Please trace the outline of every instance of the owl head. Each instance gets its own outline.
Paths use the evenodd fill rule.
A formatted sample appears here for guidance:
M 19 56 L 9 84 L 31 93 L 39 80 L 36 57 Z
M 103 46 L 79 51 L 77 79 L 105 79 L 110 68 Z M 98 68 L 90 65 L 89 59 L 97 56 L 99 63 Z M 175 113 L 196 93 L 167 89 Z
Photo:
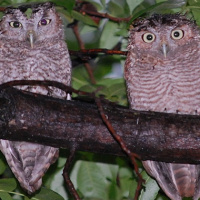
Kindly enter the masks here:
M 135 22 L 132 27 L 130 31 L 129 43 L 128 50 L 133 51 L 137 53 L 137 57 L 152 57 L 163 60 L 167 59 L 168 60 L 176 58 L 180 53 L 182 48 L 182 54 L 185 50 L 190 51 L 190 49 L 194 49 L 194 45 L 197 45 L 197 40 L 199 40 L 199 31 L 194 21 L 187 19 L 184 15 L 176 14 L 167 14 L 163 15 L 155 14 L 150 17 L 146 19 L 140 19 Z
M 31 47 L 42 41 L 44 42 L 45 40 L 58 38 L 61 39 L 64 37 L 64 33 L 60 16 L 56 12 L 53 4 L 49 2 L 38 4 L 33 4 L 21 6 L 17 8 L 9 7 L 6 9 L 5 14 L 2 19 L 0 23 L 0 37 L 10 40 L 13 40 L 26 43 Z

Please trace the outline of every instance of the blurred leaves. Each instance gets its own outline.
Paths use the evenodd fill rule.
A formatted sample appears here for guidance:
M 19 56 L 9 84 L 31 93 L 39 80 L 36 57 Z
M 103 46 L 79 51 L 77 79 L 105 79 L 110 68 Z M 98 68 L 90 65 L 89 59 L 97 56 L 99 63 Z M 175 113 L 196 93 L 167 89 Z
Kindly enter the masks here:
M 92 18 L 86 15 L 83 15 L 76 11 L 72 11 L 72 13 L 71 13 L 73 18 L 86 24 L 92 26 L 97 26 L 97 24 L 91 19 Z
M 49 189 L 45 188 L 41 188 L 40 192 L 30 199 L 31 200 L 48 200 L 46 199 L 51 200 L 64 200 L 64 198 L 60 196 L 60 195 L 53 191 Z
M 190 9 L 192 13 L 194 17 L 194 18 L 199 26 L 200 24 L 200 16 L 199 12 L 200 6 L 200 1 L 190 0 L 188 1 L 188 5 L 190 6 L 186 7 L 189 11 Z
M 116 33 L 119 29 L 119 27 L 117 23 L 110 21 L 108 21 L 103 28 L 103 30 L 101 36 L 101 40 L 99 46 L 100 48 L 104 48 L 111 49 L 120 41 L 120 36 L 117 36 Z
M 129 7 L 130 11 L 131 14 L 137 6 L 141 4 L 144 0 L 137 0 L 133 1 L 131 0 L 127 0 L 127 3 Z
M 85 161 L 82 161 L 80 165 L 77 177 L 78 188 L 81 193 L 84 194 L 84 197 L 94 199 L 94 198 L 99 199 L 106 199 L 106 195 L 105 190 L 106 189 L 105 185 L 105 181 L 97 164 L 93 162 L 90 163 Z
M 15 188 L 16 190 L 17 185 L 16 180 L 13 178 L 8 178 L 6 179 L 0 179 L 0 192 L 13 191 Z
M 146 188 L 142 189 L 141 194 L 139 200 L 153 200 L 157 197 L 159 190 L 160 190 L 158 185 L 154 179 L 153 180 L 150 176 L 149 177 L 145 171 L 143 171 L 142 176 L 145 181 L 145 187 Z

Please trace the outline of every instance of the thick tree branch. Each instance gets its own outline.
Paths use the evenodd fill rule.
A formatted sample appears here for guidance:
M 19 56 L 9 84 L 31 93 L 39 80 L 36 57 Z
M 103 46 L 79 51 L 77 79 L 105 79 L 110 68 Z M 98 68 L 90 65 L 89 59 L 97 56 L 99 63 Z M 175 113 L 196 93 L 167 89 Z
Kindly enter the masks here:
M 40 143 L 62 148 L 73 148 L 75 145 L 77 150 L 117 155 L 124 155 L 118 143 L 113 139 L 101 118 L 96 105 L 80 101 L 66 101 L 35 94 L 30 94 L 12 89 L 1 90 L 0 99 L 0 138 L 15 140 L 22 140 Z M 117 133 L 121 136 L 129 149 L 133 152 L 139 155 L 143 159 L 150 159 L 162 161 L 190 163 L 200 163 L 200 116 L 195 116 L 183 115 L 135 111 L 109 103 L 103 103 L 104 112 Z

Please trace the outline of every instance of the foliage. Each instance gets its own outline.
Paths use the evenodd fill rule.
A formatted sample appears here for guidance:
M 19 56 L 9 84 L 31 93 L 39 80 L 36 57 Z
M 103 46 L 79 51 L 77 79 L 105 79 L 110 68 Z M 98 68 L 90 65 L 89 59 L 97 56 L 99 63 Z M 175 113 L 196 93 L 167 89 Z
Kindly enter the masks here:
M 162 0 L 91 0 L 86 0 L 93 5 L 98 12 L 103 13 L 107 13 L 111 16 L 117 18 L 124 18 L 131 17 L 129 22 L 122 21 L 116 22 L 107 18 L 94 18 L 89 15 L 80 13 L 78 9 L 74 10 L 75 6 L 75 0 L 52 0 L 57 5 L 57 9 L 60 13 L 64 21 L 66 29 L 66 40 L 70 50 L 79 50 L 79 45 L 73 32 L 67 25 L 77 19 L 79 32 L 86 48 L 106 48 L 111 49 L 126 50 L 127 45 L 128 29 L 131 22 L 138 17 L 152 14 L 153 13 L 171 13 L 176 12 L 187 13 L 189 17 L 193 17 L 200 25 L 200 13 L 199 15 L 200 2 L 193 0 L 170 0 L 166 1 Z M 95 154 L 79 152 L 76 157 L 76 161 L 71 173 L 71 178 L 82 199 L 87 200 L 118 200 L 133 199 L 137 184 L 136 177 L 132 167 L 127 159 Z M 98 93 L 108 99 L 117 102 L 122 105 L 127 105 L 127 101 L 125 84 L 123 78 L 123 68 L 125 56 L 114 55 L 114 56 L 99 55 L 89 62 L 92 68 L 96 84 L 92 84 L 89 76 L 83 64 L 73 62 L 74 67 L 73 70 L 72 84 L 74 88 L 89 91 L 94 91 L 101 87 Z M 0 157 L 0 199 L 5 200 L 15 199 L 34 200 L 51 200 L 73 199 L 67 191 L 63 181 L 62 174 L 63 167 L 67 156 L 65 151 L 61 149 L 61 154 L 58 162 L 51 167 L 44 178 L 44 187 L 36 194 L 29 198 L 26 193 L 21 190 L 8 167 L 3 156 Z M 139 161 L 138 162 L 141 173 L 146 181 L 139 197 L 140 200 L 166 200 L 168 199 L 160 190 L 156 182 L 147 175 Z M 38 0 L 0 0 L 0 6 L 15 5 L 23 3 L 37 2 Z M 39 0 L 39 2 L 43 2 L 45 0 Z

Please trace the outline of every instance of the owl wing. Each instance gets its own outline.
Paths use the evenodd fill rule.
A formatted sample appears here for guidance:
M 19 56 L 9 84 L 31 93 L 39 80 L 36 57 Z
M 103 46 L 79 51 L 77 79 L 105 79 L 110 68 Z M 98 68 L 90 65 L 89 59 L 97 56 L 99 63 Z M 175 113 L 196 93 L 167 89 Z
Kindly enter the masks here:
M 1 151 L 2 151 L 5 156 L 8 163 L 12 171 L 18 180 L 20 184 L 29 194 L 33 193 L 41 187 L 42 182 L 42 178 L 46 171 L 52 163 L 54 163 L 58 157 L 59 149 L 48 146 L 47 146 L 25 142 L 19 142 L 4 140 L 0 140 Z
M 200 196 L 200 165 L 197 165 L 197 174 L 196 179 L 197 181 L 195 193 L 193 197 L 193 200 L 199 200 Z
M 188 164 L 182 164 L 170 163 L 151 161 L 147 160 L 149 161 L 143 161 L 143 164 L 148 173 L 156 179 L 160 186 L 167 195 L 173 200 L 181 200 L 183 196 L 184 197 L 190 197 L 194 196 L 192 200 L 198 200 L 200 196 L 200 185 L 198 177 L 200 176 L 200 165 Z
M 158 162 L 147 160 L 149 161 L 142 161 L 143 165 L 148 173 L 157 180 L 158 183 L 162 189 L 167 195 L 170 199 L 175 200 L 182 200 L 182 198 L 178 193 L 176 184 L 174 182 L 173 173 L 171 170 L 170 165 L 171 165 L 170 163 Z

